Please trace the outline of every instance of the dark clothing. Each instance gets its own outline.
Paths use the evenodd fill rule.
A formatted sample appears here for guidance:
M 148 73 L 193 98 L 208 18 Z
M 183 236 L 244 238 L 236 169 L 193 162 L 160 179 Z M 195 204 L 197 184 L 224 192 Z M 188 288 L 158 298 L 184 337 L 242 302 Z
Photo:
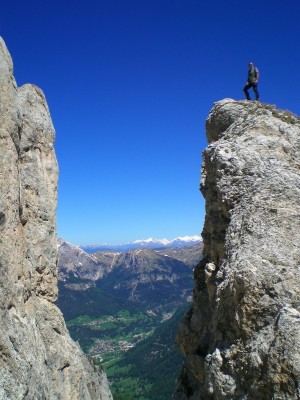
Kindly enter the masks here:
M 256 100 L 260 99 L 259 98 L 259 94 L 257 88 L 257 83 L 250 83 L 248 82 L 243 89 L 244 93 L 245 93 L 246 97 L 247 100 L 251 100 L 248 90 L 252 87 L 255 94 Z
M 259 94 L 257 88 L 257 82 L 259 74 L 259 72 L 257 68 L 253 66 L 253 63 L 249 63 L 249 68 L 248 72 L 247 83 L 243 89 L 244 92 L 247 100 L 251 100 L 248 90 L 252 87 L 255 94 L 256 100 L 260 99 L 259 98 Z
M 253 67 L 248 70 L 248 77 L 247 82 L 251 84 L 257 83 L 256 82 L 258 74 L 259 73 L 257 68 L 253 66 Z

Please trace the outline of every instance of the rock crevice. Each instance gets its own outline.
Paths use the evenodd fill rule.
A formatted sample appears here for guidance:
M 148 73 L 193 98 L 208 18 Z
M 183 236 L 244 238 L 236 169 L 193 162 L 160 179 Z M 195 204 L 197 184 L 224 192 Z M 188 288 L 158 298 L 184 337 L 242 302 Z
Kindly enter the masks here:
M 195 399 L 298 399 L 300 380 L 300 284 L 300 119 L 288 112 L 279 110 L 272 106 L 256 102 L 236 101 L 225 99 L 215 104 L 206 122 L 206 129 L 209 145 L 203 153 L 201 189 L 206 201 L 206 217 L 203 232 L 204 247 L 202 260 L 195 270 L 195 288 L 192 308 L 181 324 L 178 336 L 178 344 L 187 358 L 174 395 L 175 400 Z

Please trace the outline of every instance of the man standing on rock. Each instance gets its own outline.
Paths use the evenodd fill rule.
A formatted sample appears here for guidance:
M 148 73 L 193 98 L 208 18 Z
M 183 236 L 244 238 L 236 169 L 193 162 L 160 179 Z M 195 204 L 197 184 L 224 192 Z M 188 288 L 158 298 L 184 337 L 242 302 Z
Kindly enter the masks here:
M 243 89 L 244 92 L 247 100 L 251 100 L 248 90 L 252 87 L 255 94 L 256 100 L 259 100 L 259 94 L 257 88 L 257 86 L 259 78 L 259 72 L 252 62 L 249 62 L 249 66 L 247 83 Z

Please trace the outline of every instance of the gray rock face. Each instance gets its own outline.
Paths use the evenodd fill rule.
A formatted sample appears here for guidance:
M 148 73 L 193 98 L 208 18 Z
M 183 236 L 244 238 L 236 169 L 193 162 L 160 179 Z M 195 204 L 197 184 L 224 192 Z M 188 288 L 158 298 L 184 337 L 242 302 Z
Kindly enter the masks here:
M 204 153 L 201 190 L 206 200 L 206 218 L 203 233 L 204 244 L 203 259 L 195 270 L 195 288 L 193 306 L 181 324 L 177 341 L 187 359 L 178 382 L 174 399 L 239 399 L 256 400 L 300 398 L 300 119 L 287 112 L 257 102 L 235 101 L 226 99 L 215 104 L 207 120 L 207 137 L 210 143 Z
M 57 255 L 55 215 L 56 211 L 57 177 L 57 165 L 53 145 L 55 135 L 45 98 L 41 90 L 31 84 L 18 88 L 13 77 L 13 65 L 5 44 L 0 37 L 0 269 L 0 396 L 1 400 L 67 400 L 111 399 L 106 377 L 90 364 L 76 343 L 69 336 L 62 315 L 54 303 L 57 298 Z

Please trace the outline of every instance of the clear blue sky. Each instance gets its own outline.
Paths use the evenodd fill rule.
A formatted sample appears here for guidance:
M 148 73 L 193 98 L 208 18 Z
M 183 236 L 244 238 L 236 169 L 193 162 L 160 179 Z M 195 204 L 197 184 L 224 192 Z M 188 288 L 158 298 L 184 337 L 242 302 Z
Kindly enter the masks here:
M 226 97 L 243 100 L 242 88 L 245 84 L 248 61 L 252 60 L 259 68 L 261 76 L 259 88 L 262 100 L 299 114 L 300 104 L 300 61 L 299 50 L 300 28 L 300 0 L 271 1 L 253 0 L 248 2 L 216 0 L 110 0 L 18 1 L 12 3 L 5 2 L 1 5 L 0 22 L 0 34 L 4 39 L 13 58 L 17 84 L 34 83 L 42 88 L 46 96 L 56 131 L 56 151 L 59 164 L 58 235 L 76 244 L 118 243 L 151 237 L 157 238 L 201 234 L 204 218 L 204 202 L 199 191 L 201 153 L 206 146 L 205 131 L 205 120 L 214 102 Z

